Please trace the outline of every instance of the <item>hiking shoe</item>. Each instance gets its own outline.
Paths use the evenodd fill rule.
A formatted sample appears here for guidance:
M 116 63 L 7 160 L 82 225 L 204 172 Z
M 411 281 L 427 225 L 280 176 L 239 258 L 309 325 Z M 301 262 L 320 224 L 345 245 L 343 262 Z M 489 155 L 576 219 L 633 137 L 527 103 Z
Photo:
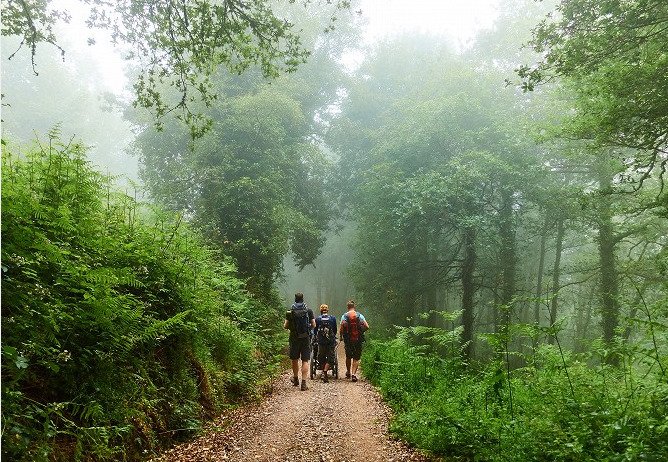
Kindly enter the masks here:
M 353 382 L 357 382 L 358 380 L 356 376 L 354 375 L 351 376 L 351 381 Z
M 293 377 L 291 380 L 292 384 L 295 386 L 299 386 L 299 381 L 298 377 Z
M 306 384 L 306 380 L 302 380 L 301 385 L 301 391 L 305 391 L 309 389 L 308 388 Z
M 351 375 L 349 371 L 347 371 L 345 375 L 346 378 L 351 378 Z

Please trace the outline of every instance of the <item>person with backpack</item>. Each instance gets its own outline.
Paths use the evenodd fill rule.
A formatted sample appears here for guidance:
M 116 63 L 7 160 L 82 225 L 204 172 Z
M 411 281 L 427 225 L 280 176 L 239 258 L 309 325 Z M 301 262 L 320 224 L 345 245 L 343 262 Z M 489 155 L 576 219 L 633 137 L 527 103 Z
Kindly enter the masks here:
M 369 325 L 362 314 L 356 311 L 354 300 L 349 300 L 347 304 L 347 312 L 342 316 L 340 326 L 340 339 L 344 341 L 346 360 L 346 378 L 351 378 L 352 382 L 357 382 L 357 374 L 362 351 L 362 345 L 364 341 L 364 332 L 369 329 Z
M 316 326 L 314 332 L 315 339 L 317 343 L 318 365 L 322 367 L 322 381 L 328 383 L 328 369 L 334 364 L 335 358 L 334 359 L 336 341 L 337 327 L 336 317 L 328 315 L 329 307 L 325 304 L 320 304 L 320 316 L 315 319 Z
M 295 302 L 287 312 L 284 322 L 284 328 L 290 330 L 289 343 L 289 354 L 292 364 L 293 378 L 291 383 L 295 386 L 299 386 L 299 361 L 301 357 L 301 390 L 304 391 L 308 389 L 306 382 L 306 378 L 309 370 L 309 361 L 311 353 L 310 337 L 311 331 L 316 326 L 313 312 L 303 301 L 303 293 L 295 293 Z

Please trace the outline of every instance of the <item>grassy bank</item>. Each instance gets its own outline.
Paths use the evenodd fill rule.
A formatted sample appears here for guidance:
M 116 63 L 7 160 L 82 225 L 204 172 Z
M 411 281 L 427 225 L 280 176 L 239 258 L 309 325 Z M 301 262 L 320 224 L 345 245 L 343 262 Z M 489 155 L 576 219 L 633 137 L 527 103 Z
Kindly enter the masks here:
M 243 282 L 236 277 L 235 265 L 218 250 L 208 247 L 183 218 L 144 204 L 114 189 L 110 180 L 91 168 L 79 143 L 62 144 L 54 133 L 48 141 L 21 154 L 8 151 L 3 143 L 2 235 L 2 456 L 8 460 L 140 460 L 163 446 L 196 433 L 203 422 L 223 408 L 253 396 L 277 367 L 277 336 L 265 329 L 267 325 L 280 326 L 277 308 L 261 304 L 245 291 Z

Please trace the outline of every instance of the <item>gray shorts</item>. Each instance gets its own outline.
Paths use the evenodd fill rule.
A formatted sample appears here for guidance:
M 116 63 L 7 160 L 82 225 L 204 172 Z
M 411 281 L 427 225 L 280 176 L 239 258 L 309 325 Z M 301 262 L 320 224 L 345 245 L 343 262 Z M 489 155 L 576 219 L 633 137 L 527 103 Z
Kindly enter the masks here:
M 311 351 L 310 338 L 304 338 L 290 339 L 289 344 L 289 356 L 291 360 L 296 360 L 301 357 L 301 361 L 307 361 L 310 359 Z

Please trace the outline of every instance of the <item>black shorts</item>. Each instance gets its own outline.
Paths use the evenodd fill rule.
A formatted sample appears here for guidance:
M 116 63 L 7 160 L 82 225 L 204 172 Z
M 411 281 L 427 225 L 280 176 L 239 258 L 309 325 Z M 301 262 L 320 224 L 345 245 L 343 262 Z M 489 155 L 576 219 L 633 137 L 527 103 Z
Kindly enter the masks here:
M 318 363 L 319 369 L 323 368 L 325 363 L 328 363 L 331 367 L 334 363 L 334 345 L 322 345 L 318 344 Z
M 301 357 L 302 361 L 307 361 L 310 359 L 311 351 L 311 347 L 309 337 L 305 338 L 298 338 L 289 340 L 289 356 L 291 360 L 297 360 Z
M 345 342 L 345 351 L 346 359 L 351 359 L 358 360 L 361 358 L 362 346 L 362 342 Z

